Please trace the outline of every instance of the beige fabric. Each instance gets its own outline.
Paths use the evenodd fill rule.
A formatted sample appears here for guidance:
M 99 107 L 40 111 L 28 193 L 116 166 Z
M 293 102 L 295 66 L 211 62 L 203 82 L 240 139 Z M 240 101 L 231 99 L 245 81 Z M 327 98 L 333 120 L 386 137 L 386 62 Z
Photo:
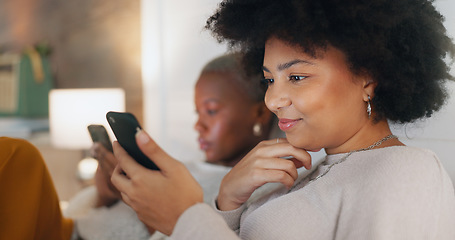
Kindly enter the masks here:
M 345 162 L 336 165 L 323 177 L 313 182 L 307 181 L 323 173 L 329 165 L 340 160 L 345 154 L 330 155 L 310 176 L 301 182 L 292 193 L 287 194 L 288 189 L 282 188 L 252 203 L 230 212 L 221 212 L 217 215 L 214 210 L 202 204 L 195 205 L 186 211 L 179 219 L 172 235 L 173 239 L 237 239 L 231 234 L 236 231 L 241 239 L 354 239 L 381 239 L 388 240 L 417 239 L 451 240 L 455 239 L 455 200 L 453 184 L 440 162 L 432 151 L 410 147 L 401 146 L 371 150 L 352 154 Z M 227 224 L 219 222 L 222 215 Z

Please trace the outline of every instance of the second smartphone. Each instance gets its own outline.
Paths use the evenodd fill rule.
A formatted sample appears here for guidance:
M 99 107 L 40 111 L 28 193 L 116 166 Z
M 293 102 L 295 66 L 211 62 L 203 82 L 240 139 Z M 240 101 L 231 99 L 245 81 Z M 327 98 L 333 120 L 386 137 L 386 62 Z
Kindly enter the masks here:
M 111 152 L 113 152 L 112 144 L 108 134 L 104 126 L 103 125 L 93 124 L 92 124 L 87 127 L 87 128 L 90 134 L 91 138 L 93 142 L 100 142 L 105 148 Z

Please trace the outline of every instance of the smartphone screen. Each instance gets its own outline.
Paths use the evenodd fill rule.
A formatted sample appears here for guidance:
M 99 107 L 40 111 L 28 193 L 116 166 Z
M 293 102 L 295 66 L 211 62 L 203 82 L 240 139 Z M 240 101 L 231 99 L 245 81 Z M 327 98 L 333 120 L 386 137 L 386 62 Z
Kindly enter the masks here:
M 159 170 L 159 168 L 141 151 L 137 145 L 135 137 L 136 132 L 142 129 L 139 123 L 133 114 L 124 112 L 115 112 L 110 111 L 106 115 L 107 120 L 115 135 L 119 143 L 131 157 L 135 159 L 139 163 L 145 167 L 154 170 Z
M 92 125 L 87 126 L 89 133 L 93 142 L 100 142 L 105 148 L 111 152 L 113 152 L 112 143 L 108 134 L 104 126 L 102 125 L 94 124 L 90 124 Z

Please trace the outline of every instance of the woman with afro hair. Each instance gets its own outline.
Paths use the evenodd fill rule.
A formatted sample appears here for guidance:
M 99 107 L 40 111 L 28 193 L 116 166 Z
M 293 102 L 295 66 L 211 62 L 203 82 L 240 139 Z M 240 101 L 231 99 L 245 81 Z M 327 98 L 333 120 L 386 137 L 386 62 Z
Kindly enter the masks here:
M 454 60 L 455 48 L 443 25 L 443 17 L 434 7 L 431 0 L 317 0 L 225 0 L 208 20 L 206 26 L 220 42 L 227 42 L 233 50 L 243 52 L 245 67 L 252 72 L 262 68 L 266 89 L 265 102 L 267 106 L 279 119 L 279 126 L 286 134 L 286 138 L 262 141 L 224 177 L 218 196 L 211 206 L 202 203 L 202 191 L 183 165 L 160 149 L 144 131 L 137 134 L 137 141 L 141 149 L 160 167 L 161 171 L 149 171 L 139 165 L 116 143 L 115 150 L 119 163 L 112 179 L 127 204 L 131 205 L 143 222 L 176 239 L 442 239 L 455 239 L 455 200 L 453 184 L 436 155 L 430 150 L 406 146 L 390 131 L 389 122 L 407 123 L 430 116 L 444 104 L 448 96 L 444 85 L 446 80 L 453 80 L 447 60 Z M 327 155 L 321 164 L 312 168 L 309 152 L 324 149 Z M 251 197 L 255 190 L 271 182 L 280 183 L 276 188 Z M 298 176 L 297 168 L 303 167 L 311 170 L 311 174 Z

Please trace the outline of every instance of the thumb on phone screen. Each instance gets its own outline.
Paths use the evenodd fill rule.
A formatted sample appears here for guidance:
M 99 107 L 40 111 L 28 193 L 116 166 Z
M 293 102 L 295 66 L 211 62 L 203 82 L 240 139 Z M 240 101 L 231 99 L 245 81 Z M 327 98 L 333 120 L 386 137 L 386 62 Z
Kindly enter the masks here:
M 159 167 L 162 171 L 170 167 L 174 164 L 176 160 L 171 157 L 159 147 L 156 143 L 145 131 L 141 129 L 136 134 L 136 140 L 139 147 L 142 152 L 155 163 L 157 167 Z

